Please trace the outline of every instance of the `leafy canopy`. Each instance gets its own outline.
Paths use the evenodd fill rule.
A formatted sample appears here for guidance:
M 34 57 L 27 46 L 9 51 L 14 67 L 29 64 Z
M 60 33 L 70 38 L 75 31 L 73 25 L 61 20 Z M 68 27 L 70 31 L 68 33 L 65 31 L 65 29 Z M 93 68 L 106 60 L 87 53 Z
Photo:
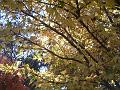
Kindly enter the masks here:
M 18 47 L 19 56 L 23 52 L 32 50 L 36 52 L 33 58 L 44 62 L 49 64 L 49 68 L 45 73 L 41 74 L 33 70 L 32 71 L 26 69 L 28 73 L 37 79 L 36 87 L 47 89 L 53 88 L 60 89 L 63 87 L 72 90 L 94 90 L 100 89 L 101 86 L 99 86 L 102 81 L 106 81 L 114 85 L 115 81 L 119 81 L 120 71 L 120 39 L 120 4 L 119 0 L 24 0 L 13 0 L 9 1 L 5 0 L 2 0 L 0 4 L 1 14 L 1 27 L 0 32 L 1 48 L 1 52 L 6 44 L 14 40 Z

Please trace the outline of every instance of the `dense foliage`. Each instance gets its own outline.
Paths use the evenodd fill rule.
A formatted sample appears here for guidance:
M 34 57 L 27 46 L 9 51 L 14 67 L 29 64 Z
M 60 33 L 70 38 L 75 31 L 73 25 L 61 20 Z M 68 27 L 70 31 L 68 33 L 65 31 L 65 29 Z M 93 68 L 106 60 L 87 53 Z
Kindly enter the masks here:
M 0 19 L 1 24 L 0 31 L 0 44 L 1 42 L 0 48 L 2 53 L 10 58 L 13 64 L 9 67 L 16 65 L 18 69 L 21 68 L 25 71 L 20 75 L 30 78 L 28 82 L 34 84 L 34 88 L 38 89 L 47 90 L 51 90 L 53 89 L 58 90 L 62 89 L 75 90 L 97 90 L 102 88 L 106 89 L 107 88 L 111 90 L 119 88 L 120 72 L 120 0 L 9 0 L 11 1 L 4 0 L 0 0 L 0 7 L 1 11 L 0 13 L 1 21 Z M 40 63 L 42 63 L 44 67 L 43 69 L 47 68 L 45 72 L 40 72 Z M 32 54 L 32 58 L 28 56 Z
M 19 76 L 14 74 L 8 73 L 7 73 L 0 71 L 0 90 L 31 90 L 29 88 L 24 85 L 24 79 L 19 77 Z

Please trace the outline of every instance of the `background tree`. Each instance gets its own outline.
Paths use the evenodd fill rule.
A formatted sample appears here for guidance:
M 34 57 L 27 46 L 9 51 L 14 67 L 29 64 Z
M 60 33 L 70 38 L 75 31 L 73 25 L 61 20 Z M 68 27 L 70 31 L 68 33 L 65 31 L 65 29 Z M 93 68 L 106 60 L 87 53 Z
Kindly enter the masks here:
M 101 85 L 105 86 L 111 90 L 117 88 L 119 86 L 114 87 L 119 80 L 120 60 L 119 62 L 120 56 L 120 26 L 119 28 L 120 22 L 120 14 L 119 9 L 120 11 L 119 1 L 117 0 L 63 0 L 33 0 L 29 1 L 11 0 L 10 2 L 2 0 L 0 6 L 2 14 L 2 18 L 5 22 L 2 24 L 0 32 L 1 36 L 1 40 L 6 43 L 12 40 L 15 40 L 15 43 L 18 44 L 18 49 L 20 53 L 25 51 L 32 50 L 36 52 L 36 55 L 33 56 L 33 59 L 41 60 L 49 65 L 49 69 L 43 74 L 38 73 L 33 70 L 27 71 L 33 77 L 37 79 L 36 86 L 46 89 L 56 88 L 60 89 L 63 87 L 72 90 L 93 90 L 100 89 Z M 28 67 L 24 70 L 29 70 Z

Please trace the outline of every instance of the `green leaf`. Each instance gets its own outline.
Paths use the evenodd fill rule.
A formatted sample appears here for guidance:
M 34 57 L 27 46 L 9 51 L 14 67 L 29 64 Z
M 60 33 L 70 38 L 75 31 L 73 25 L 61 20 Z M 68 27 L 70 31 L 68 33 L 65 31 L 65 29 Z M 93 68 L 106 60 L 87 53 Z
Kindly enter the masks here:
M 59 1 L 58 6 L 62 8 L 66 5 L 65 4 L 64 1 Z

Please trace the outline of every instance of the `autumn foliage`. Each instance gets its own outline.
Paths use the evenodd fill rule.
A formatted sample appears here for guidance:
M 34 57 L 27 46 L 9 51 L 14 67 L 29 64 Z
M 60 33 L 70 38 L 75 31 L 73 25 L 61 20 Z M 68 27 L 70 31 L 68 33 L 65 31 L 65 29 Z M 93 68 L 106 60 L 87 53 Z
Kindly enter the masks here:
M 1 71 L 0 72 L 0 90 L 29 90 L 29 88 L 24 85 L 24 79 L 20 77 L 17 75 L 16 75 L 9 73 L 5 73 Z
M 0 55 L 0 64 L 5 64 L 12 65 L 14 63 L 12 59 L 11 61 L 9 57 L 8 59 L 8 57 L 1 54 Z
M 120 83 L 119 85 L 120 79 L 120 0 L 0 0 L 0 53 L 5 56 L 0 57 L 0 66 L 0 70 L 7 72 L 13 72 L 17 70 L 24 76 L 28 78 L 27 82 L 28 86 L 40 90 L 59 90 L 63 89 L 74 90 L 98 90 L 102 88 L 105 90 L 116 90 L 112 88 L 120 88 Z M 6 86 L 6 89 L 17 90 L 16 88 L 23 90 L 24 85 L 23 82 L 19 76 L 12 74 L 2 74 L 1 82 L 6 84 L 2 85 L 1 83 L 1 88 Z M 42 64 L 43 63 L 47 64 L 47 66 Z M 8 58 L 4 57 L 7 56 Z
M 29 90 L 29 88 L 24 85 L 24 79 L 21 77 L 17 75 L 17 70 L 15 73 L 11 73 L 9 72 L 5 73 L 4 71 L 0 71 L 0 90 Z M 9 60 L 10 59 L 5 56 L 2 56 L 1 54 L 0 59 L 0 64 L 5 64 L 3 65 L 8 64 L 9 66 L 12 65 L 12 62 Z

